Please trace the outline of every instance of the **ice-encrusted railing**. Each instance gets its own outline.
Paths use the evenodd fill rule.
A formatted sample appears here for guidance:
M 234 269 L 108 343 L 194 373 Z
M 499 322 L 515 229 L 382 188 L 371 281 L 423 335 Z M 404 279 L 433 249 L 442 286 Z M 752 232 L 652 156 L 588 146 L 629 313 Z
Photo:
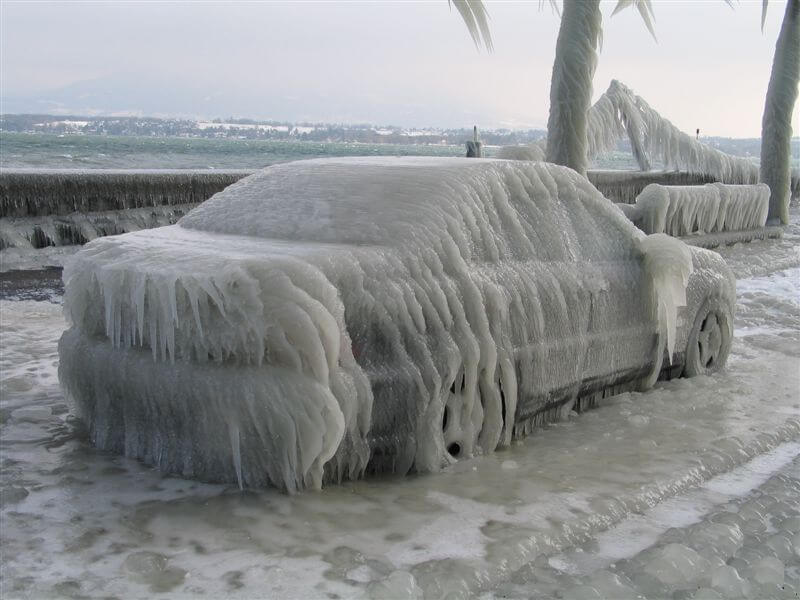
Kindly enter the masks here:
M 151 170 L 120 170 L 70 171 L 4 170 L 0 175 L 0 250 L 11 247 L 26 248 L 83 244 L 96 238 L 172 224 L 193 207 L 251 172 L 240 170 L 217 171 Z
M 665 233 L 671 236 L 682 237 L 698 234 L 748 231 L 763 228 L 766 222 L 769 205 L 769 188 L 766 184 L 748 185 L 729 185 L 714 183 L 701 186 L 664 186 L 656 184 L 649 184 L 637 198 L 635 205 L 619 205 L 628 217 L 645 233 Z

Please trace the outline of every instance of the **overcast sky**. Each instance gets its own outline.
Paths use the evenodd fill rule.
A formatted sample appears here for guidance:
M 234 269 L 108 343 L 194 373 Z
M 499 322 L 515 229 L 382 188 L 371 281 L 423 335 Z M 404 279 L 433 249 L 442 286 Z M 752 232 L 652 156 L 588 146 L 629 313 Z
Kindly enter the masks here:
M 0 81 L 5 110 L 35 110 L 50 106 L 101 113 L 135 113 L 160 116 L 243 117 L 340 122 L 366 122 L 412 126 L 463 126 L 544 128 L 547 120 L 549 85 L 559 19 L 547 6 L 539 11 L 539 2 L 488 2 L 495 52 L 477 52 L 458 14 L 443 0 L 420 2 L 193 2 L 38 3 L 2 1 L 0 11 Z M 653 40 L 635 10 L 628 9 L 611 18 L 613 3 L 604 3 L 604 43 L 594 81 L 595 97 L 604 91 L 613 77 L 622 81 L 683 130 L 711 135 L 757 138 L 776 39 L 785 7 L 784 0 L 771 0 L 763 35 L 760 29 L 761 0 L 742 0 L 732 9 L 721 0 L 653 0 L 658 41 Z M 795 136 L 799 130 L 797 110 L 793 122 Z

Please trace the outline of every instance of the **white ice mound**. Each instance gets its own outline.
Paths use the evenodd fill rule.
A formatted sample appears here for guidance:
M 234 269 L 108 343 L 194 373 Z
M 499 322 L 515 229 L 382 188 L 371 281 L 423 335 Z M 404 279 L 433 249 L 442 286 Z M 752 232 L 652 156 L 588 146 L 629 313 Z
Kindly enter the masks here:
M 497 157 L 501 159 L 512 160 L 545 161 L 546 152 L 546 139 L 542 141 L 527 145 L 507 146 L 501 147 L 498 152 Z
M 136 457 L 173 473 L 249 486 L 273 485 L 290 490 L 321 485 L 325 478 L 358 477 L 367 467 L 398 472 L 435 470 L 453 459 L 493 450 L 511 440 L 515 417 L 534 420 L 576 399 L 587 379 L 599 386 L 646 376 L 657 359 L 657 314 L 663 314 L 665 332 L 674 330 L 674 312 L 686 283 L 685 249 L 675 240 L 637 242 L 644 236 L 578 173 L 555 165 L 509 161 L 425 158 L 350 158 L 310 160 L 272 166 L 232 185 L 189 213 L 175 226 L 94 240 L 65 267 L 65 310 L 71 324 L 60 343 L 60 380 L 89 426 L 91 438 L 98 446 Z
M 665 233 L 671 236 L 680 237 L 701 233 L 733 232 L 763 228 L 766 222 L 769 205 L 769 188 L 765 184 L 749 185 L 728 185 L 716 183 L 700 186 L 665 186 L 651 183 L 637 197 L 635 206 L 630 209 L 622 209 L 645 233 Z

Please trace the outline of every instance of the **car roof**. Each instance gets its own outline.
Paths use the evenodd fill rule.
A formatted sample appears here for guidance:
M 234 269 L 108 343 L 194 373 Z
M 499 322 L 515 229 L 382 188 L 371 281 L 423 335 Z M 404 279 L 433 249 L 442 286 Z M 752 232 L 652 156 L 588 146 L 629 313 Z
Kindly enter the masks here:
M 179 223 L 183 228 L 277 240 L 355 245 L 405 246 L 416 241 L 429 245 L 438 238 L 452 237 L 457 245 L 472 248 L 490 260 L 516 251 L 504 244 L 533 246 L 522 254 L 544 258 L 558 258 L 571 237 L 596 237 L 595 222 L 598 218 L 617 222 L 615 228 L 633 230 L 633 226 L 586 179 L 570 169 L 549 163 L 446 157 L 341 157 L 290 162 L 271 166 L 233 184 L 186 215 Z

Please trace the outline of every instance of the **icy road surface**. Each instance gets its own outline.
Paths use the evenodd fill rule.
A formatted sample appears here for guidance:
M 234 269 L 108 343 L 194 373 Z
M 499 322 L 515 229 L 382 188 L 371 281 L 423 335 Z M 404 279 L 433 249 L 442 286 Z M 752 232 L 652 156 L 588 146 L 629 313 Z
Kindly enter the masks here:
M 667 382 L 644 394 L 625 394 L 604 401 L 600 408 L 543 430 L 506 451 L 460 463 L 440 475 L 365 480 L 290 497 L 274 492 L 251 492 L 165 477 L 130 460 L 97 452 L 80 440 L 58 386 L 56 343 L 64 326 L 60 306 L 46 302 L 4 301 L 0 305 L 0 446 L 2 450 L 1 597 L 6 598 L 89 597 L 329 598 L 366 597 L 570 597 L 775 597 L 796 598 L 800 590 L 800 218 L 795 207 L 785 239 L 734 246 L 722 250 L 738 277 L 737 335 L 726 371 L 713 377 Z

